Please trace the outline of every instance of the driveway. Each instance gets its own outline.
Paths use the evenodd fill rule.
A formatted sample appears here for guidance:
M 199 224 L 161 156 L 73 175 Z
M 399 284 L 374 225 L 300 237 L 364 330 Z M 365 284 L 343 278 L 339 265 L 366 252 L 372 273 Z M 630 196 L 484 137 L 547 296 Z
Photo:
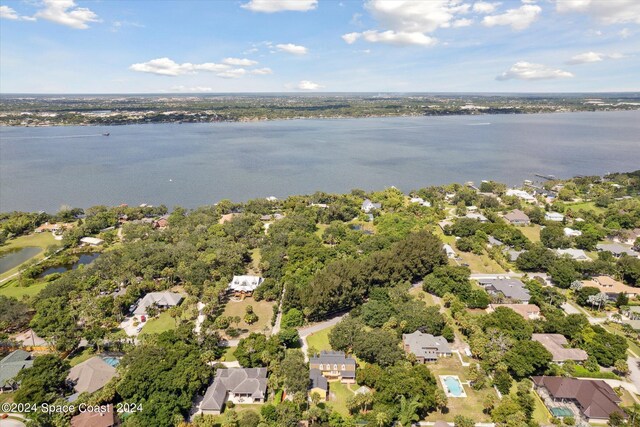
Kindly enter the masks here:
M 3 427 L 26 427 L 25 423 L 16 419 L 8 418 L 6 419 L 0 419 L 0 426 Z
M 302 347 L 301 349 L 304 355 L 306 360 L 308 361 L 308 350 L 307 337 L 312 334 L 331 327 L 339 323 L 346 314 L 344 314 L 322 322 L 306 327 L 300 328 L 298 330 L 300 338 L 302 342 Z

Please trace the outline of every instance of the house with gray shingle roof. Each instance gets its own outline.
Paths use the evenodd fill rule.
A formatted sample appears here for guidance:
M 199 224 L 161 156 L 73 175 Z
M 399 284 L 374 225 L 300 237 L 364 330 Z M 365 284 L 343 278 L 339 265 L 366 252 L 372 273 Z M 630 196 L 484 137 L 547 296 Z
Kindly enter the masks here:
M 516 209 L 504 215 L 505 220 L 506 220 L 513 225 L 530 225 L 530 219 L 522 210 Z
M 513 301 L 519 301 L 525 304 L 529 302 L 530 295 L 523 282 L 517 279 L 506 278 L 502 279 L 498 278 L 499 279 L 478 279 L 479 284 L 484 287 L 489 294 L 496 295 L 501 295 Z
M 374 203 L 369 199 L 365 199 L 362 204 L 360 209 L 366 213 L 370 213 L 373 210 L 377 210 L 381 209 L 381 203 Z
M 66 379 L 72 384 L 76 394 L 72 395 L 68 400 L 73 401 L 80 394 L 84 392 L 92 393 L 102 388 L 113 378 L 117 375 L 116 369 L 107 363 L 99 356 L 95 356 L 87 360 L 72 367 Z
M 434 336 L 430 334 L 423 333 L 419 331 L 416 331 L 411 334 L 403 334 L 402 339 L 405 352 L 413 354 L 419 362 L 424 363 L 430 361 L 436 361 L 440 357 L 448 357 L 452 355 L 452 352 L 445 338 L 441 336 Z
M 15 378 L 21 370 L 32 367 L 33 363 L 31 356 L 31 354 L 23 350 L 16 350 L 3 358 L 0 362 L 0 391 L 10 391 L 15 390 L 19 387 L 19 383 L 15 379 Z
M 329 389 L 329 385 L 327 380 L 319 369 L 309 369 L 310 383 L 309 393 L 310 397 L 313 393 L 318 393 L 323 400 L 327 400 L 328 393 Z
M 183 295 L 173 292 L 165 291 L 163 292 L 151 292 L 147 294 L 139 301 L 135 310 L 134 311 L 134 315 L 143 315 L 147 314 L 147 308 L 154 305 L 160 308 L 167 308 L 178 305 L 183 300 Z
M 309 361 L 310 369 L 317 369 L 322 372 L 323 376 L 328 379 L 339 379 L 344 383 L 355 383 L 356 360 L 348 356 L 342 351 L 321 351 L 318 357 L 311 357 Z
M 218 369 L 213 382 L 206 391 L 198 412 L 203 414 L 212 415 L 218 415 L 222 413 L 225 403 L 230 401 L 236 404 L 261 404 L 265 402 L 267 395 L 267 368 L 261 367 L 259 368 L 230 368 Z
M 627 255 L 631 257 L 638 257 L 639 254 L 630 247 L 624 245 L 619 243 L 602 243 L 596 245 L 596 250 L 602 252 L 610 252 L 614 257 L 618 258 L 624 255 Z

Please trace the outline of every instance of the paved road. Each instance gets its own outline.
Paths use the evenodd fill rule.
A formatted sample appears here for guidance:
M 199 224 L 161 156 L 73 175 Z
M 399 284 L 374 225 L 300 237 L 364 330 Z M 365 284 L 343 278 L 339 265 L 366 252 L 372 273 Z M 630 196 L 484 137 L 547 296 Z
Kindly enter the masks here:
M 302 347 L 301 349 L 304 355 L 306 360 L 308 361 L 308 348 L 307 337 L 312 334 L 333 326 L 340 322 L 345 315 L 344 314 L 322 322 L 316 323 L 316 324 L 298 329 L 299 335 L 302 342 Z
M 275 323 L 270 334 L 273 335 L 280 333 L 282 316 L 283 315 L 282 308 L 286 291 L 286 287 L 283 287 L 283 291 L 281 297 L 278 309 L 278 312 Z
M 607 317 L 595 317 L 591 316 L 588 312 L 577 307 L 572 304 L 568 303 L 563 303 L 561 306 L 564 311 L 568 314 L 584 314 L 587 318 L 590 324 L 600 324 L 605 322 L 610 319 Z

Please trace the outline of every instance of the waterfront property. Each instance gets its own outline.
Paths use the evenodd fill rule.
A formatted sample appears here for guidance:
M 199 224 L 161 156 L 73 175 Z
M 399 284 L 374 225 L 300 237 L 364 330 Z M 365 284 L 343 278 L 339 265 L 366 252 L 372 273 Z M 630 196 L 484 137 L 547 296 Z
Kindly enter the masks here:
M 584 350 L 576 348 L 570 348 L 566 347 L 568 343 L 567 339 L 561 334 L 534 334 L 532 336 L 533 340 L 538 342 L 544 346 L 552 355 L 552 361 L 556 363 L 562 363 L 570 360 L 576 362 L 582 362 L 587 360 L 588 356 Z
M 536 391 L 551 412 L 558 415 L 562 412 L 553 410 L 557 408 L 563 409 L 562 413 L 567 417 L 569 412 L 573 416 L 582 418 L 586 422 L 606 422 L 612 413 L 619 413 L 623 418 L 627 417 L 618 405 L 622 401 L 612 388 L 602 380 L 582 380 L 574 378 L 547 376 L 536 376 L 532 378 Z
M 478 279 L 478 283 L 485 288 L 488 293 L 494 295 L 500 295 L 503 297 L 512 301 L 518 301 L 526 304 L 529 302 L 530 296 L 529 292 L 524 286 L 523 282 L 517 279 L 507 278 L 491 278 L 487 279 Z
M 218 415 L 222 413 L 224 406 L 227 402 L 232 402 L 235 404 L 261 404 L 265 402 L 267 395 L 267 368 L 263 367 L 256 368 L 234 368 L 218 369 L 213 382 L 206 391 L 203 399 L 200 404 L 198 412 L 207 415 Z
M 350 357 L 348 357 L 343 351 L 321 351 L 317 357 L 310 357 L 309 364 L 310 369 L 316 369 L 320 371 L 324 377 L 330 380 L 339 380 L 344 383 L 355 383 L 356 360 Z
M 535 203 L 536 201 L 535 197 L 525 191 L 516 189 L 509 189 L 506 191 L 506 195 L 509 196 L 515 197 L 528 203 Z
M 407 334 L 403 334 L 402 338 L 403 346 L 405 352 L 413 354 L 420 363 L 432 362 L 437 360 L 440 357 L 450 357 L 452 352 L 445 338 L 441 336 L 436 336 L 418 331 L 413 332 L 415 333 Z
M 369 213 L 374 210 L 378 210 L 381 209 L 381 203 L 374 203 L 370 200 L 369 199 L 365 199 L 362 204 L 361 206 L 361 210 L 366 213 Z
M 252 295 L 256 288 L 265 280 L 261 277 L 249 275 L 243 275 L 241 276 L 234 276 L 231 282 L 229 283 L 228 288 L 233 294 L 235 297 L 242 298 Z

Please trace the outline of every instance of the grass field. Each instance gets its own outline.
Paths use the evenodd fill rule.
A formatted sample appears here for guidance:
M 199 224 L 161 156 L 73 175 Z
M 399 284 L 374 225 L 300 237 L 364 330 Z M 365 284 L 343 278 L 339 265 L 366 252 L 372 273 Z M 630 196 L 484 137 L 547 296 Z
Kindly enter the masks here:
M 33 296 L 37 294 L 49 284 L 45 282 L 36 284 L 26 287 L 18 286 L 17 280 L 10 280 L 0 285 L 0 294 L 9 297 L 13 297 L 19 300 L 26 296 Z
M 248 270 L 248 274 L 255 275 L 260 275 L 261 273 L 259 266 L 261 259 L 261 252 L 260 248 L 256 248 L 251 251 L 251 255 L 252 261 L 250 265 Z
M 86 348 L 81 352 L 70 359 L 68 360 L 70 364 L 72 367 L 89 359 L 95 355 L 93 348 Z
M 472 253 L 466 253 L 461 251 L 457 251 L 458 255 L 460 258 L 460 264 L 468 264 L 470 269 L 472 273 L 502 273 L 506 271 L 485 253 L 481 255 L 476 255 Z
M 425 302 L 426 305 L 430 306 L 435 304 L 432 297 L 429 293 L 423 291 L 422 288 L 418 287 L 416 288 L 411 288 L 409 292 L 409 294 L 413 296 L 417 299 Z
M 233 354 L 237 347 L 230 347 L 225 350 L 225 352 L 221 358 L 222 361 L 227 362 L 232 362 L 237 360 L 237 359 L 234 354 Z
M 46 232 L 44 233 L 31 234 L 26 236 L 22 236 L 9 240 L 7 244 L 0 247 L 0 255 L 5 251 L 27 247 L 37 247 L 41 249 L 41 251 L 29 260 L 39 260 L 43 258 L 45 250 L 50 246 L 60 246 L 60 241 L 56 241 L 51 233 Z M 20 265 L 0 274 L 0 280 L 11 276 L 19 271 Z
M 309 348 L 313 348 L 318 351 L 327 350 L 332 350 L 330 345 L 328 336 L 333 327 L 330 327 L 315 333 L 308 336 L 306 340 Z
M 343 415 L 348 415 L 349 413 L 346 404 L 348 398 L 355 394 L 350 390 L 346 384 L 343 384 L 339 381 L 329 381 L 329 399 L 328 404 L 332 406 L 336 411 Z
M 140 335 L 151 334 L 158 334 L 166 331 L 176 329 L 176 323 L 174 319 L 170 316 L 168 311 L 164 311 L 156 318 L 147 321 L 142 330 Z
M 477 422 L 490 422 L 490 417 L 483 413 L 483 402 L 487 394 L 492 394 L 497 398 L 495 391 L 491 388 L 487 388 L 479 391 L 474 390 L 467 384 L 462 384 L 467 396 L 466 398 L 448 398 L 448 412 L 443 413 L 437 412 L 430 413 L 425 420 L 428 421 L 435 421 L 440 420 L 452 422 L 456 415 L 463 415 L 471 417 Z M 428 364 L 429 368 L 437 379 L 438 386 L 441 387 L 439 375 L 457 375 L 463 383 L 467 381 L 468 367 L 463 367 L 457 356 L 445 358 L 440 358 L 437 362 Z
M 570 209 L 575 212 L 582 210 L 587 211 L 592 211 L 599 214 L 605 212 L 605 209 L 596 206 L 594 202 L 579 202 L 581 203 L 576 203 L 566 204 L 566 208 Z
M 519 227 L 518 228 L 528 239 L 534 243 L 540 242 L 540 229 L 541 229 L 540 225 L 536 224 L 532 224 L 531 226 L 527 226 Z
M 260 301 L 256 301 L 252 298 L 247 298 L 241 301 L 229 301 L 226 305 L 222 316 L 237 316 L 243 319 L 246 313 L 246 306 L 251 305 L 255 313 L 258 317 L 258 321 L 251 325 L 241 320 L 237 327 L 242 330 L 246 330 L 248 332 L 243 333 L 243 336 L 251 332 L 268 332 L 271 328 L 271 320 L 273 316 L 273 307 L 276 302 Z

